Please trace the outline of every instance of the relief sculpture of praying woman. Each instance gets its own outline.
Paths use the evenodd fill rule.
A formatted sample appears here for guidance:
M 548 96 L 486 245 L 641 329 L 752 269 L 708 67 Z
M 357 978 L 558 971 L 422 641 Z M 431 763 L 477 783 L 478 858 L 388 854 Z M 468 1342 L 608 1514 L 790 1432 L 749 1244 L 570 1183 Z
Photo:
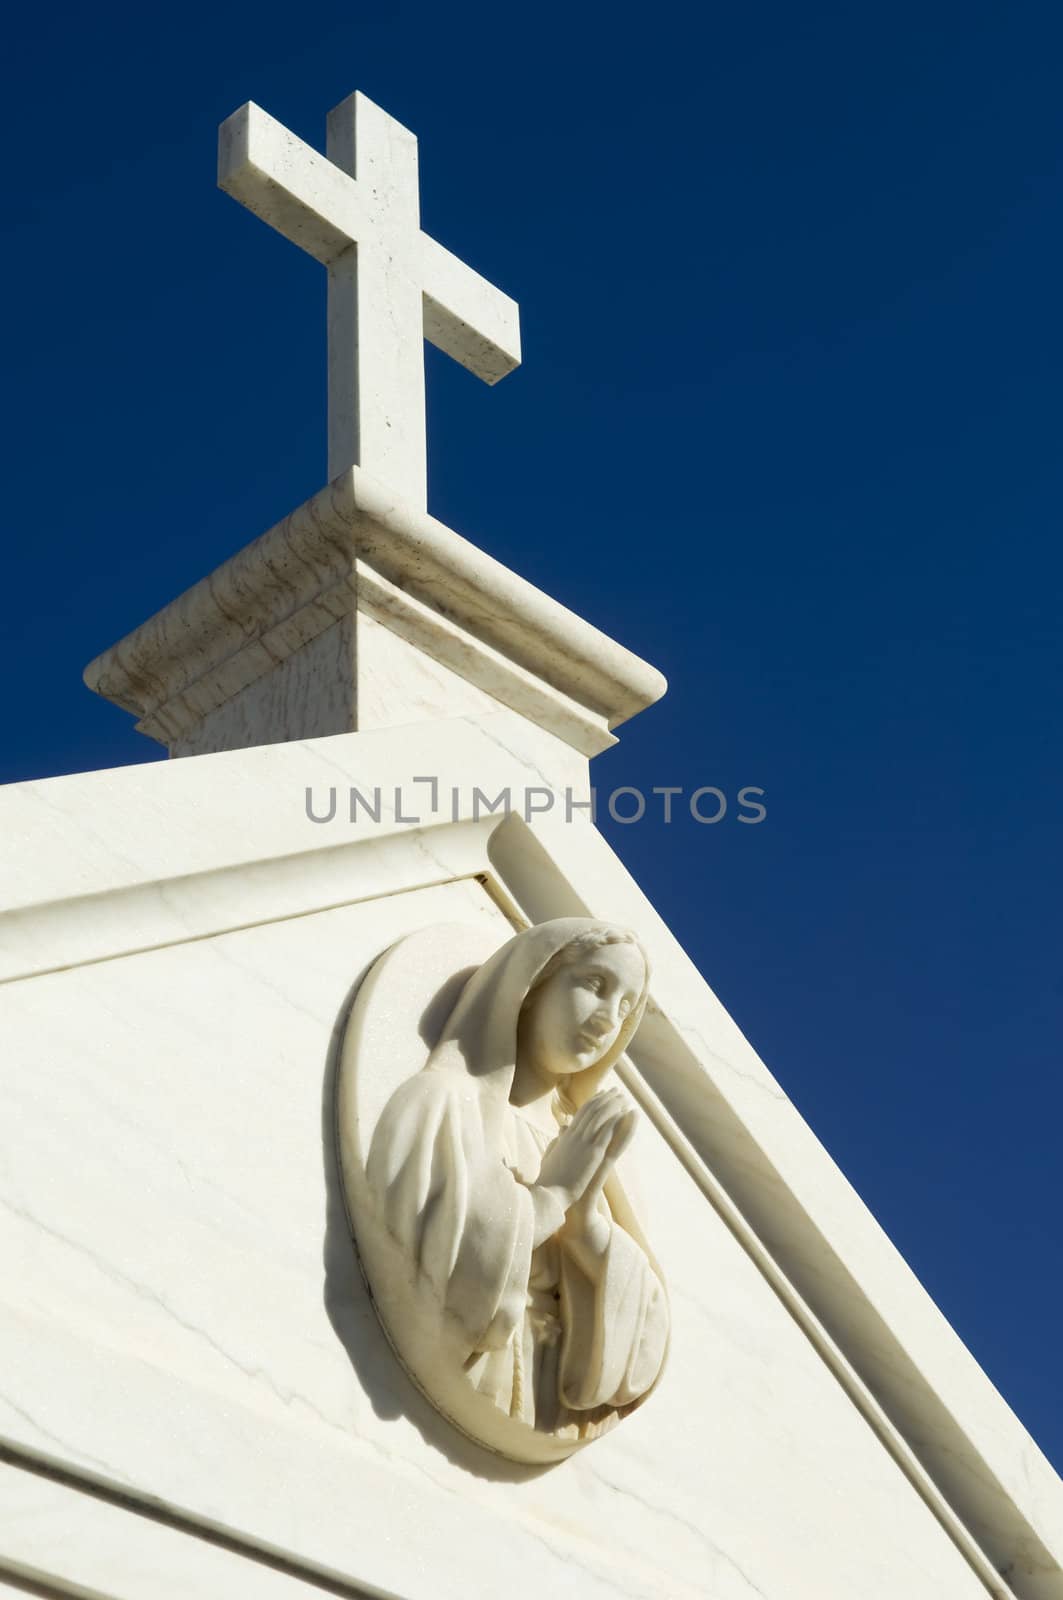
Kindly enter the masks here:
M 399 996 L 428 951 L 441 954 L 458 930 L 423 930 L 384 956 L 379 984 L 371 971 L 348 1028 L 340 1085 L 340 1142 L 351 1222 L 371 1292 L 389 1338 L 415 1380 L 435 1406 L 478 1441 L 517 1460 L 556 1460 L 609 1427 L 647 1396 L 660 1375 L 669 1337 L 668 1301 L 662 1279 L 625 1192 L 619 1168 L 638 1114 L 608 1075 L 638 1028 L 646 1000 L 649 964 L 633 933 L 582 917 L 542 923 L 513 937 L 471 972 L 454 977 L 441 1030 L 429 1046 L 421 1030 L 423 1065 L 387 1093 L 359 1080 L 386 1051 Z

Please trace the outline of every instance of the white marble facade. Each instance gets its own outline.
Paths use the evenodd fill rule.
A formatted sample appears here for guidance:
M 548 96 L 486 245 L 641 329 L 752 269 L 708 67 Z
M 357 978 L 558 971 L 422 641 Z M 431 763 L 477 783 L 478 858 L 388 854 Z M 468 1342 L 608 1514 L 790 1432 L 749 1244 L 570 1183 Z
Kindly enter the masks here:
M 583 814 L 532 821 L 468 815 L 422 823 L 308 822 L 304 787 L 409 779 L 412 765 L 464 783 L 587 782 L 572 748 L 508 711 L 491 714 L 17 786 L 0 797 L 9 906 L 0 919 L 0 1054 L 5 1112 L 0 1159 L 0 1427 L 0 1578 L 116 1597 L 362 1594 L 433 1600 L 476 1595 L 817 1600 L 1059 1595 L 1060 1483 L 930 1303 Z M 465 1441 L 424 1402 L 392 1355 L 359 1276 L 342 1203 L 331 1122 L 333 1080 L 348 1003 L 361 972 L 403 934 L 454 921 L 501 940 L 524 923 L 588 914 L 638 927 L 653 960 L 652 1007 L 626 1085 L 644 1111 L 634 1151 L 639 1209 L 670 1290 L 673 1340 L 665 1377 L 643 1407 L 574 1457 L 544 1468 L 510 1465 Z M 964 1497 L 947 1474 L 949 1460 L 980 1493 Z M 928 1427 L 935 1403 L 947 1409 L 953 1431 Z M 910 1411 L 888 1383 L 902 1373 Z

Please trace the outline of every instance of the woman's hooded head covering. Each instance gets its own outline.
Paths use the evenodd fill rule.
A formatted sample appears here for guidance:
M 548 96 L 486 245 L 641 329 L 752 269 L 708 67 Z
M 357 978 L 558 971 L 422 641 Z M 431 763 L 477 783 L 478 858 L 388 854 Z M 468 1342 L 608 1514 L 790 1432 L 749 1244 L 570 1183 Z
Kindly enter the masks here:
M 643 956 L 645 972 L 641 993 L 603 1057 L 586 1070 L 601 1078 L 623 1053 L 639 1026 L 646 1004 L 650 964 L 633 933 L 624 928 L 590 918 L 570 917 L 550 920 L 519 933 L 491 956 L 469 979 L 427 1064 L 429 1069 L 463 1072 L 475 1080 L 483 1097 L 500 1102 L 508 1101 L 516 1063 L 519 1019 L 524 1004 L 548 970 L 572 944 L 584 948 L 588 954 L 611 944 L 633 944 Z

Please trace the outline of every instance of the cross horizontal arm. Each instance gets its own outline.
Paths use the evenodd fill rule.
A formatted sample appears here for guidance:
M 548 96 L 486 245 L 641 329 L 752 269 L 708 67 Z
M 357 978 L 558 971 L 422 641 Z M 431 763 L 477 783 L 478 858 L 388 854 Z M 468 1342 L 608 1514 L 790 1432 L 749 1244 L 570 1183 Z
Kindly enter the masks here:
M 322 263 L 330 264 L 358 238 L 365 239 L 372 233 L 354 180 L 251 101 L 224 121 L 219 131 L 218 186 Z
M 519 312 L 518 304 L 424 233 L 420 234 L 424 337 L 487 383 L 493 385 L 521 363 Z

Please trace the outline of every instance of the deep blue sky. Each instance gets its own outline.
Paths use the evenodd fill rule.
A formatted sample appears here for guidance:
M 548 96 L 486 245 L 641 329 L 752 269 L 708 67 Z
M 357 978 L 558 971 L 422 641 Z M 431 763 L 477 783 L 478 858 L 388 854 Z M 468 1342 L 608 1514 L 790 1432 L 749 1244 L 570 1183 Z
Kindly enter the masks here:
M 982 1364 L 1056 1463 L 1063 1465 L 1058 1339 L 1063 1302 L 1060 1188 L 1060 627 L 1063 369 L 1063 15 L 1057 5 L 656 5 L 625 17 L 610 7 L 192 3 L 177 8 L 25 6 L 7 23 L 2 77 L 6 593 L 3 608 L 3 776 L 11 780 L 154 759 L 160 752 L 79 681 L 87 660 L 322 485 L 324 474 L 324 271 L 214 188 L 215 125 L 249 97 L 320 146 L 326 110 L 358 86 L 420 135 L 424 226 L 521 301 L 526 365 L 493 391 L 430 351 L 431 510 L 664 669 L 672 688 L 596 765 L 599 785 L 762 785 L 768 793 L 765 824 L 606 826 L 617 849 Z

